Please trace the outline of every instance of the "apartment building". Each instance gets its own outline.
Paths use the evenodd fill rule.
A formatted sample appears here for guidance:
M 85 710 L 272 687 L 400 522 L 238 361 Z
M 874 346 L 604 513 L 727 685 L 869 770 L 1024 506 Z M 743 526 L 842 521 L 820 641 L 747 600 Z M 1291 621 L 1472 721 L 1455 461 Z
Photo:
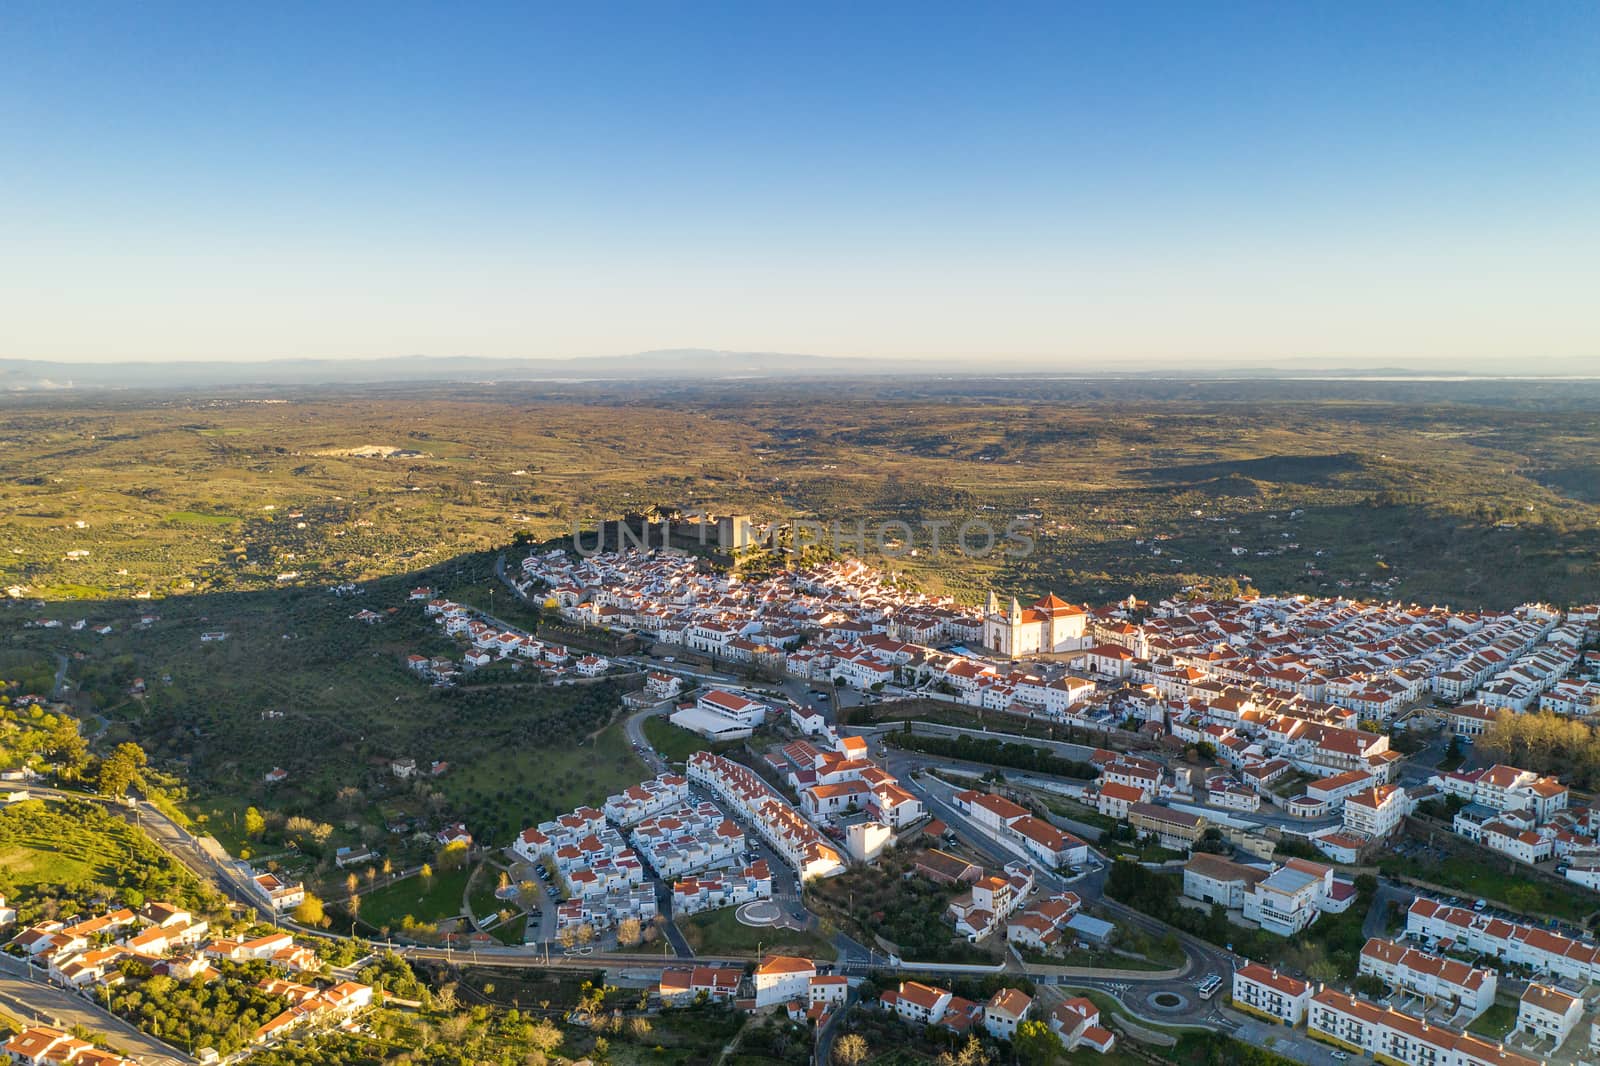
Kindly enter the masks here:
M 1567 788 L 1556 778 L 1539 776 L 1533 772 L 1501 764 L 1486 768 L 1463 772 L 1447 772 L 1436 774 L 1428 781 L 1448 794 L 1500 811 L 1527 810 L 1538 823 L 1546 822 L 1558 811 L 1568 807 L 1569 795 Z
M 811 980 L 817 976 L 815 964 L 809 960 L 786 956 L 770 956 L 756 967 L 753 979 L 756 1007 L 761 1008 L 794 999 L 808 999 Z
M 790 805 L 764 780 L 749 768 L 707 751 L 698 751 L 691 755 L 686 766 L 689 778 L 709 789 L 756 827 L 763 837 L 799 874 L 802 880 L 842 873 L 846 868 L 842 857 L 804 816 Z
M 1296 1026 L 1304 1018 L 1312 993 L 1310 984 L 1256 962 L 1249 962 L 1234 972 L 1232 994 L 1233 1006 L 1266 1016 L 1285 1025 Z
M 1219 856 L 1206 853 L 1195 853 L 1184 866 L 1182 894 L 1189 898 L 1217 904 L 1231 910 L 1242 910 L 1248 894 L 1272 872 L 1268 869 L 1239 863 Z
M 1057 868 L 1079 864 L 1087 860 L 1089 850 L 1087 843 L 1073 835 L 1059 830 L 1004 797 L 974 790 L 964 790 L 954 796 L 954 805 L 973 820 L 979 827 L 995 839 L 1007 844 L 1014 850 L 1051 868 Z
M 1359 955 L 1358 973 L 1379 978 L 1390 988 L 1451 1004 L 1476 1018 L 1493 1005 L 1497 990 L 1497 972 L 1491 969 L 1473 967 L 1461 962 L 1379 938 L 1370 938 Z
M 639 856 L 662 878 L 676 878 L 707 869 L 733 865 L 746 849 L 745 833 L 736 822 L 730 819 L 713 803 L 703 802 L 692 807 L 684 805 L 640 821 L 630 833 L 629 839 Z
M 1496 1044 L 1468 1034 L 1461 1034 L 1388 1008 L 1380 1008 L 1333 989 L 1325 989 L 1312 996 L 1307 1013 L 1307 1033 L 1359 1053 L 1366 1053 L 1403 1066 L 1543 1066 L 1542 1061 L 1511 1052 Z
M 1400 827 L 1405 817 L 1412 813 L 1414 806 L 1403 787 L 1391 784 L 1377 786 L 1359 791 L 1345 797 L 1342 812 L 1343 828 L 1374 840 L 1386 839 Z
M 646 818 L 684 805 L 688 798 L 688 783 L 686 778 L 672 774 L 663 774 L 653 779 L 631 787 L 616 795 L 607 797 L 602 810 L 607 819 L 624 829 Z
M 1263 929 L 1281 936 L 1290 936 L 1311 924 L 1321 912 L 1333 893 L 1333 867 L 1294 858 L 1254 885 L 1244 898 L 1243 917 L 1257 922 Z
M 1210 822 L 1202 815 L 1188 813 L 1149 803 L 1136 803 L 1129 806 L 1127 820 L 1142 837 L 1154 837 L 1162 846 L 1186 852 L 1202 837 Z
M 1463 908 L 1449 906 L 1428 898 L 1417 898 L 1407 910 L 1407 936 L 1429 946 L 1448 943 L 1462 950 L 1491 955 L 1506 962 L 1523 965 L 1540 974 L 1586 984 L 1600 980 L 1600 948 L 1589 942 L 1576 940 L 1544 928 L 1512 922 Z

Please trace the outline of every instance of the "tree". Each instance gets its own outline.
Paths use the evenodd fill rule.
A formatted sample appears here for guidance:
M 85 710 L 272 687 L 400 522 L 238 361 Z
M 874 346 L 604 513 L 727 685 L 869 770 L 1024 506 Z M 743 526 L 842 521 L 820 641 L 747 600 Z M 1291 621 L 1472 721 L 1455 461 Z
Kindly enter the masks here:
M 306 893 L 304 899 L 292 912 L 293 919 L 299 924 L 311 927 L 321 927 L 326 920 L 322 901 L 314 895 Z
M 1043 1021 L 1028 1018 L 1018 1024 L 1012 1042 L 1013 1050 L 1017 1058 L 1026 1066 L 1049 1066 L 1063 1049 L 1061 1042 Z
M 44 752 L 55 764 L 63 777 L 73 781 L 81 777 L 89 762 L 89 754 L 87 742 L 79 732 L 77 722 L 65 716 L 61 716 L 57 720 L 43 747 Z
M 868 1060 L 869 1048 L 866 1039 L 859 1034 L 851 1033 L 842 1036 L 835 1042 L 832 1053 L 833 1061 L 841 1066 L 860 1066 Z
M 1532 884 L 1520 883 L 1507 889 L 1505 893 L 1505 903 L 1514 910 L 1524 913 L 1528 913 L 1536 911 L 1541 901 L 1541 895 L 1539 889 Z
M 359 876 L 355 873 L 350 871 L 345 880 L 347 894 L 352 896 L 356 894 L 359 886 Z
M 617 926 L 617 940 L 619 945 L 631 947 L 639 943 L 642 935 L 642 929 L 641 924 L 637 918 L 628 917 L 622 920 Z
M 266 826 L 264 817 L 256 807 L 250 805 L 244 815 L 244 829 L 246 836 L 252 839 L 258 838 L 264 833 Z
M 98 785 L 101 794 L 119 798 L 125 794 L 129 786 L 138 779 L 140 770 L 147 764 L 147 756 L 137 744 L 130 742 L 120 743 L 113 753 L 101 761 Z
M 425 893 L 431 886 L 433 875 L 433 869 L 431 864 L 424 863 L 419 871 L 419 876 L 423 882 Z

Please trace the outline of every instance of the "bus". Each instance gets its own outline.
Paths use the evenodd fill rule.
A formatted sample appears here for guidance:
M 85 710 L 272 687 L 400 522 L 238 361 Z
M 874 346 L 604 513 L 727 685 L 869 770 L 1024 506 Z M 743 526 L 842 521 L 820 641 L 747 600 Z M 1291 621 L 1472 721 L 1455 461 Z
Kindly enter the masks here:
M 1207 975 L 1198 986 L 1198 993 L 1202 1000 L 1207 1000 L 1213 998 L 1222 986 L 1222 978 L 1218 975 L 1213 973 Z

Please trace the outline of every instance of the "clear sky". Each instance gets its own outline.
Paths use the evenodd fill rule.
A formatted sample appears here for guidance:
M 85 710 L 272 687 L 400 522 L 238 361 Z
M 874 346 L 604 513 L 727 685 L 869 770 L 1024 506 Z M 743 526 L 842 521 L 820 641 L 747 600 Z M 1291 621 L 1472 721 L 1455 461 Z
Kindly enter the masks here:
M 1182 363 L 1326 363 L 1600 371 L 1600 5 L 1591 2 L 963 3 L 607 3 L 537 4 L 16 2 L 0 5 L 0 357 L 88 360 L 454 355 L 567 356 L 689 346 L 843 355 L 1015 358 L 1126 368 Z

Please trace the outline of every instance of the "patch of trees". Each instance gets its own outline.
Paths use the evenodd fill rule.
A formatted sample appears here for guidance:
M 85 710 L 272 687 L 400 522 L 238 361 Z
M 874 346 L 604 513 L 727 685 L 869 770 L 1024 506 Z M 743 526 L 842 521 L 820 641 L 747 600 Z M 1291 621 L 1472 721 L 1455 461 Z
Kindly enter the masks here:
M 1093 779 L 1097 774 L 1092 764 L 1055 755 L 1049 749 L 1025 744 L 963 735 L 955 737 L 935 736 L 901 732 L 885 735 L 886 742 L 904 750 L 1034 772 L 1085 780 Z
M 289 1001 L 261 990 L 257 982 L 272 974 L 264 964 L 225 966 L 222 977 L 211 982 L 181 981 L 158 974 L 136 985 L 112 992 L 111 1010 L 137 1025 L 142 1030 L 177 1047 L 196 1050 L 210 1046 L 225 1056 L 248 1045 L 259 1027 L 289 1007 Z
M 1494 720 L 1476 742 L 1478 754 L 1488 760 L 1507 763 L 1540 773 L 1557 775 L 1570 786 L 1582 789 L 1592 789 L 1600 785 L 1600 732 L 1586 722 L 1549 713 L 1514 714 L 1504 713 Z

